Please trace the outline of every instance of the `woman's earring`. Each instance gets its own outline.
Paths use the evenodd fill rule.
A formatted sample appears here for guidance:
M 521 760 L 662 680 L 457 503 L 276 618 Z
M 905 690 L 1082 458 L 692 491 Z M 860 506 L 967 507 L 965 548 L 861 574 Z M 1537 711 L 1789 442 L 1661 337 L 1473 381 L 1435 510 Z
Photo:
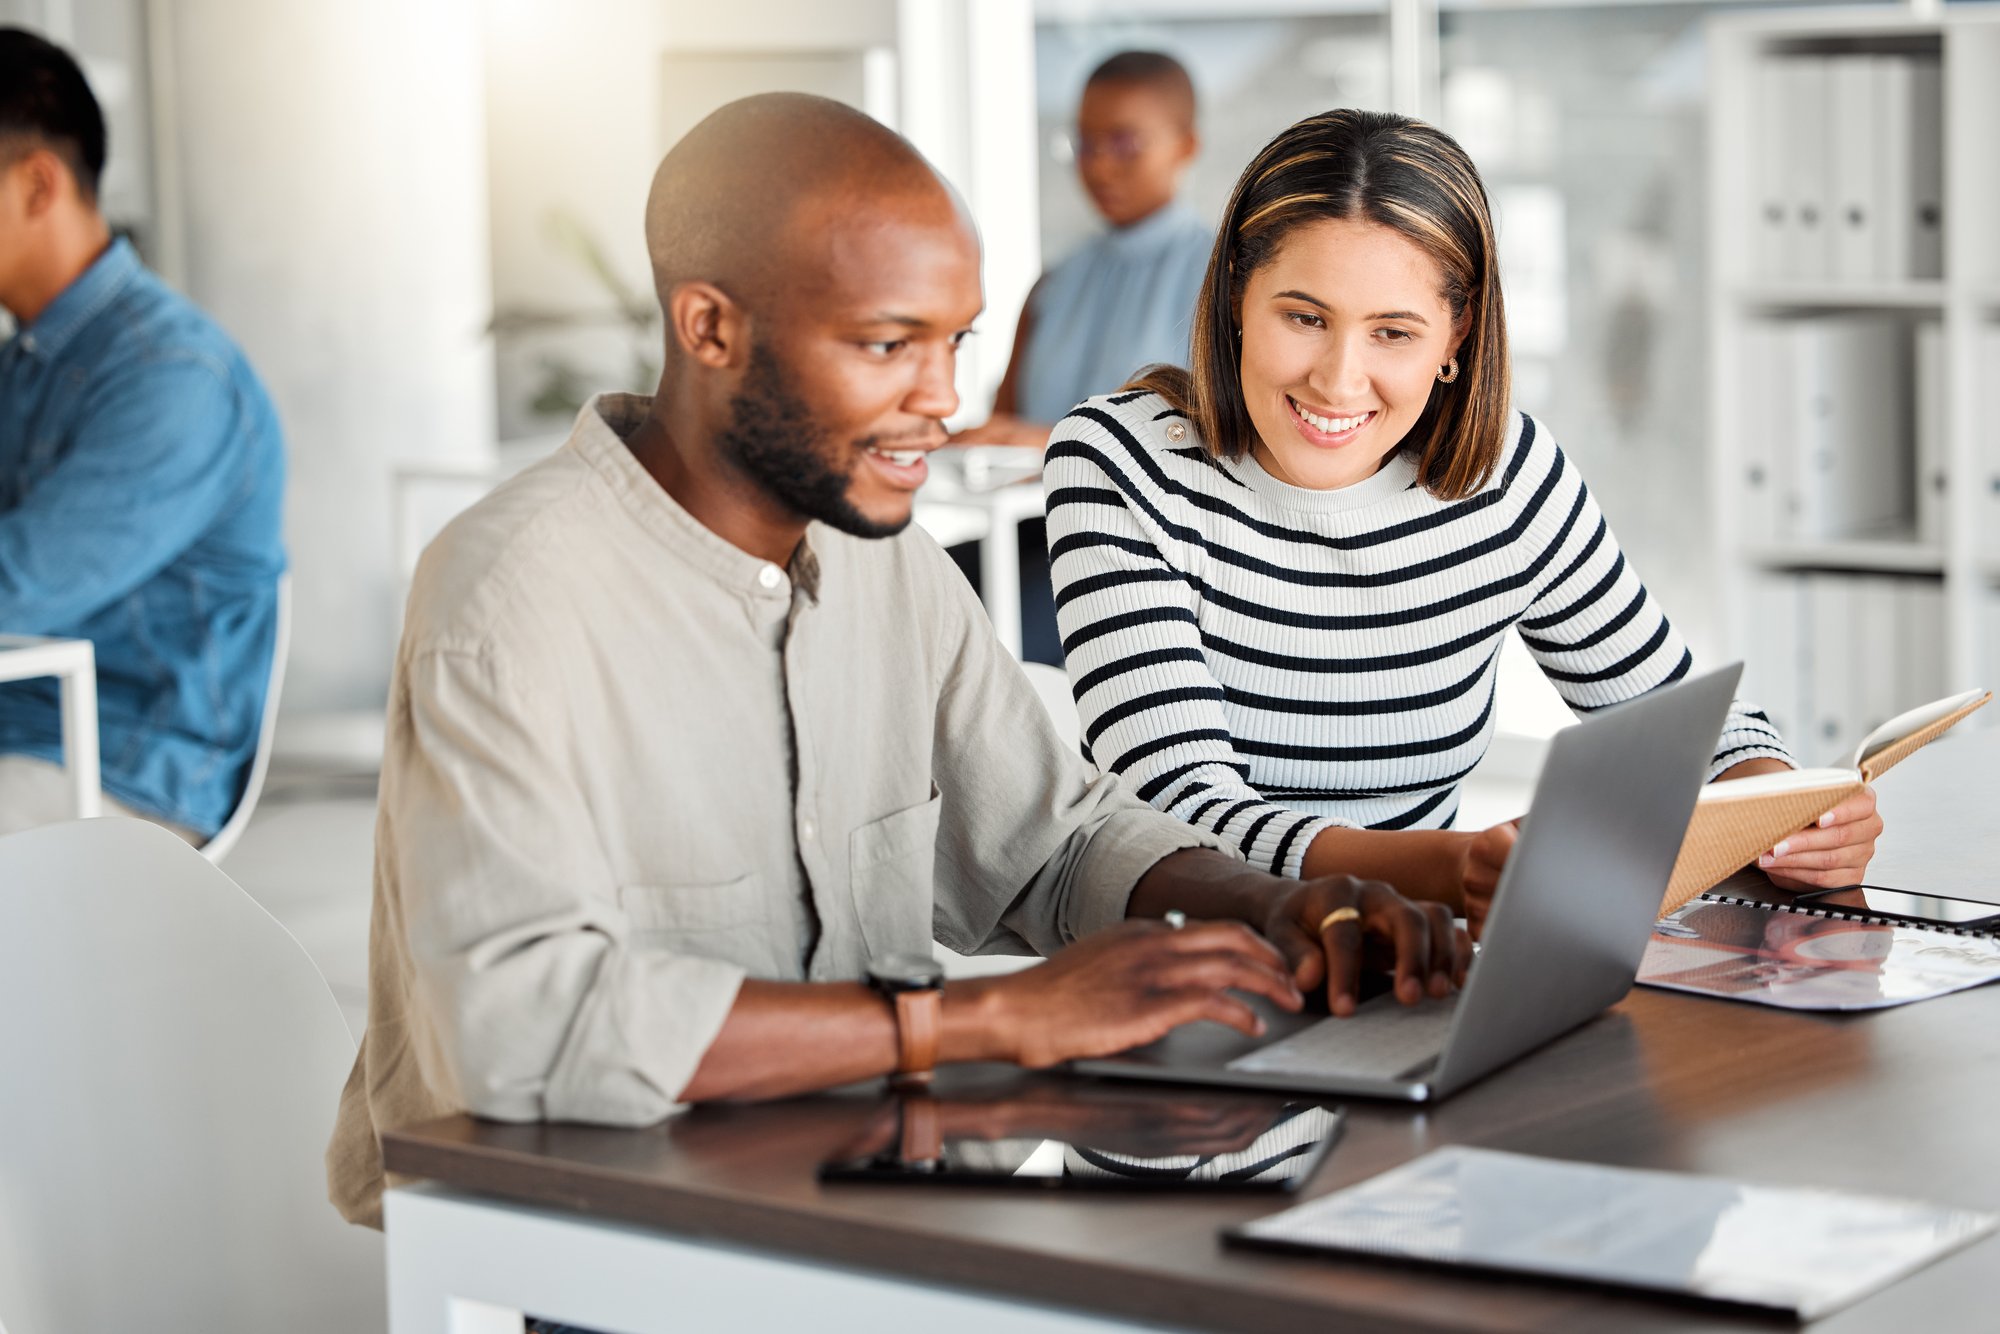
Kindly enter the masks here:
M 1436 377 L 1439 382 L 1449 384 L 1455 382 L 1460 376 L 1460 366 L 1456 358 L 1452 358 L 1445 366 L 1440 368 Z

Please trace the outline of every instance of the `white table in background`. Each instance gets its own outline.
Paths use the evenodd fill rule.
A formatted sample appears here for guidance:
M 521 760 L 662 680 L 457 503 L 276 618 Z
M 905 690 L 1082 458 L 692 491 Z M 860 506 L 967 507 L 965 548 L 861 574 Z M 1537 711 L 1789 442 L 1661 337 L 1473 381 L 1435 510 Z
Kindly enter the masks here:
M 915 521 L 945 547 L 968 541 L 979 541 L 981 598 L 1002 644 L 1018 659 L 1022 654 L 1021 580 L 1017 535 L 1021 523 L 1045 514 L 1044 494 L 1039 478 L 1039 459 L 1014 446 L 975 446 L 960 450 L 946 450 L 932 456 L 932 479 L 919 494 Z M 1032 467 L 1022 467 L 1015 461 L 1025 455 L 1034 459 Z
M 101 813 L 100 760 L 94 650 L 91 641 L 0 635 L 0 683 L 54 676 L 59 681 L 61 730 L 65 768 L 73 787 L 73 802 L 77 818 L 94 818 Z

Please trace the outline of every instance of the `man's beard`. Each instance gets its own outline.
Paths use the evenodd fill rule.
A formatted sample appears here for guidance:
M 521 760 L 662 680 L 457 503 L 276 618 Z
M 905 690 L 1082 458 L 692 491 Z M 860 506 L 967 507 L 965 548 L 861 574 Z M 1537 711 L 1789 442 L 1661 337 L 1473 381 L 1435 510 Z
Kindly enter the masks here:
M 753 345 L 743 384 L 730 403 L 730 421 L 717 438 L 720 451 L 768 494 L 797 514 L 861 538 L 884 538 L 902 531 L 911 517 L 885 522 L 866 517 L 849 499 L 853 465 L 843 471 L 831 461 L 827 434 L 815 424 L 807 404 L 785 391 L 783 370 L 765 345 Z M 856 441 L 854 453 L 868 441 Z

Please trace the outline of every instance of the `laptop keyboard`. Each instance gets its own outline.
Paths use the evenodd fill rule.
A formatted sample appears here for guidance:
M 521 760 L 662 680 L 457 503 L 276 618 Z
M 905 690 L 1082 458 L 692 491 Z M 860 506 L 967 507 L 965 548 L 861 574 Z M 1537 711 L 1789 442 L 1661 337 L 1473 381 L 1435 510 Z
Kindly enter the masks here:
M 1364 1003 L 1347 1019 L 1328 1018 L 1288 1037 L 1229 1061 L 1227 1068 L 1238 1072 L 1314 1076 L 1350 1076 L 1390 1080 L 1418 1077 L 1419 1067 L 1439 1056 L 1458 1001 L 1457 994 L 1443 1000 L 1427 999 L 1415 1006 L 1404 1006 L 1386 993 Z

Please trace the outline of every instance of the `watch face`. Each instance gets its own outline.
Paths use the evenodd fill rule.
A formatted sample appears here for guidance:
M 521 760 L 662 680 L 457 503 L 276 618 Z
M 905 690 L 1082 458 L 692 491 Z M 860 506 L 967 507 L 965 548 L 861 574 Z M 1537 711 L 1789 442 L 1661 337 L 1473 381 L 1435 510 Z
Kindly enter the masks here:
M 872 957 L 867 968 L 870 978 L 878 985 L 900 990 L 928 988 L 940 985 L 943 979 L 943 967 L 931 956 L 914 952 L 896 952 Z

